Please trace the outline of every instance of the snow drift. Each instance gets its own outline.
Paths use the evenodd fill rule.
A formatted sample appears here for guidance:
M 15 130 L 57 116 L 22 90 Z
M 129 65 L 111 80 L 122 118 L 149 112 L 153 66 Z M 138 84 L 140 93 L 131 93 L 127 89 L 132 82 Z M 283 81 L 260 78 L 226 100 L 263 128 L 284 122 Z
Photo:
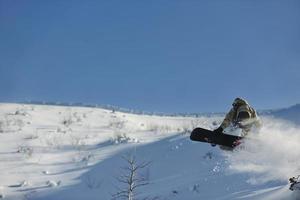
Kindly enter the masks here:
M 289 178 L 300 173 L 300 132 L 299 127 L 297 127 L 291 123 L 270 118 L 264 118 L 263 122 L 264 126 L 258 134 L 253 134 L 244 144 L 243 148 L 236 151 L 232 154 L 227 154 L 230 165 L 230 169 L 235 172 L 251 173 L 253 176 L 250 182 L 255 183 L 265 183 L 271 181 L 276 181 L 287 182 Z

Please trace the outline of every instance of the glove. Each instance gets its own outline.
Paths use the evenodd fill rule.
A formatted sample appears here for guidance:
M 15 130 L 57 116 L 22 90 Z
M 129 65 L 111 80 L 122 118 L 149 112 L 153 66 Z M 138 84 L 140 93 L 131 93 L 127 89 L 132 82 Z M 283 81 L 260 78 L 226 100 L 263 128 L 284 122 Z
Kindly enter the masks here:
M 213 131 L 214 133 L 218 134 L 222 134 L 223 132 L 223 128 L 221 126 L 219 127 Z

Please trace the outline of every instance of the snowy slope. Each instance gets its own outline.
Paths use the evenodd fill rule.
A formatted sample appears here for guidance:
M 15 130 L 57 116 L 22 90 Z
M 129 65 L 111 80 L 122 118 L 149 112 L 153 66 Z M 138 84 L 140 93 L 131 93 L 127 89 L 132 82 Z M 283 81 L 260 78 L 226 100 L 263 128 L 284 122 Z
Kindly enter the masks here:
M 300 125 L 300 104 L 297 104 L 290 107 L 282 109 L 274 110 L 275 111 L 270 111 L 268 114 L 277 118 L 278 118 L 293 122 L 294 123 Z
M 212 129 L 221 122 L 222 117 L 216 116 L 194 118 L 190 117 L 165 117 L 130 114 L 95 108 L 10 104 L 0 104 L 0 168 L 0 194 L 6 199 L 40 199 L 45 200 L 56 199 L 112 199 L 112 195 L 126 186 L 117 180 L 124 172 L 124 167 L 128 167 L 127 163 L 122 157 L 131 155 L 136 158 L 137 163 L 150 162 L 145 168 L 138 169 L 145 179 L 146 185 L 137 189 L 136 199 L 186 199 L 190 200 L 211 199 L 296 199 L 298 194 L 288 190 L 288 178 L 300 173 L 300 132 L 298 128 L 267 117 L 262 118 L 265 125 L 260 134 L 246 141 L 242 149 L 231 152 L 223 151 L 216 147 L 214 148 L 209 145 L 190 141 L 188 132 L 197 126 Z

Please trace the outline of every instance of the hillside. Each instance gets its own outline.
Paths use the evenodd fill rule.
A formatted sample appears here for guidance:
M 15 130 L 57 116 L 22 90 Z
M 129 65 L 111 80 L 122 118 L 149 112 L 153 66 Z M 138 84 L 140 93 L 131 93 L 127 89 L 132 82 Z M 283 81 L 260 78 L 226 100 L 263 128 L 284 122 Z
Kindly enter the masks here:
M 142 163 L 148 163 L 145 167 L 141 167 L 138 171 L 142 176 L 145 185 L 137 189 L 137 199 L 159 199 L 163 200 L 174 199 L 182 200 L 215 199 L 296 199 L 298 194 L 288 190 L 288 178 L 300 173 L 300 136 L 300 132 L 297 127 L 289 126 L 279 120 L 267 116 L 262 117 L 265 125 L 260 134 L 246 141 L 242 148 L 232 151 L 222 151 L 217 147 L 195 142 L 189 141 L 189 131 L 198 126 L 210 129 L 215 128 L 221 121 L 223 116 L 175 117 L 142 115 L 118 112 L 106 109 L 41 105 L 5 104 L 0 104 L 0 139 L 3 143 L 0 147 L 1 172 L 0 191 L 3 199 L 37 199 L 41 200 L 60 199 L 111 199 L 114 194 L 126 187 L 118 178 L 129 174 L 123 169 L 129 166 L 124 158 L 134 157 L 137 164 Z
M 294 123 L 299 125 L 300 123 L 300 104 L 297 104 L 290 107 L 282 109 L 275 110 L 268 113 L 268 114 L 273 116 L 277 118 L 283 119 Z

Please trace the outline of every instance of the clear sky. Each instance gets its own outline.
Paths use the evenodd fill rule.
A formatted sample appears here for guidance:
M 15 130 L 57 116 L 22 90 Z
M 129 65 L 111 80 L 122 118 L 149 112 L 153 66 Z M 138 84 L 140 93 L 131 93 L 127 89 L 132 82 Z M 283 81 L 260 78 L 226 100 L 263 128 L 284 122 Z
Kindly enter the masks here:
M 0 101 L 5 102 L 33 100 L 109 104 L 137 110 L 168 112 L 212 112 L 229 110 L 232 100 L 238 96 L 244 97 L 257 109 L 285 107 L 300 102 L 300 1 L 296 0 L 198 0 L 158 0 L 154 1 L 138 0 L 97 0 L 42 0 L 0 0 Z

